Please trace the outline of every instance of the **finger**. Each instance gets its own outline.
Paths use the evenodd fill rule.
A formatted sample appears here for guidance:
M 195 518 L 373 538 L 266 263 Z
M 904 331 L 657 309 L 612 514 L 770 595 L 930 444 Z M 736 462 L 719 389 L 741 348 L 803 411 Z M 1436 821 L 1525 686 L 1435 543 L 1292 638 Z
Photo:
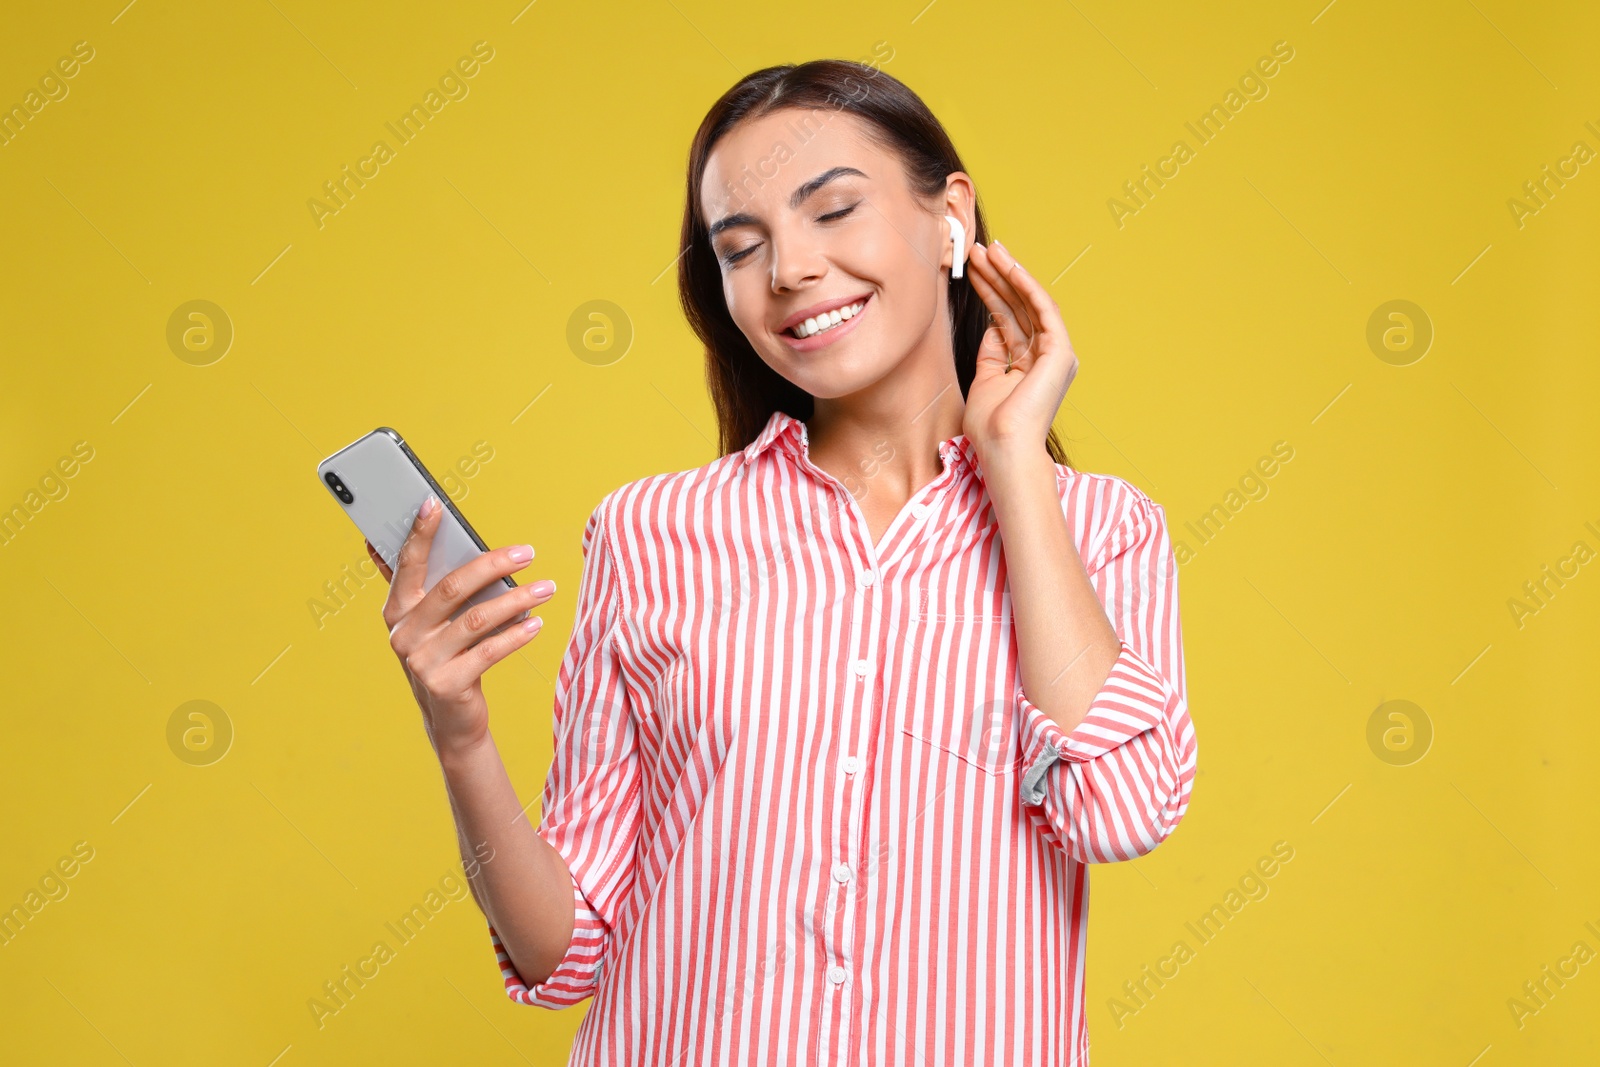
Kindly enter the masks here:
M 443 512 L 442 503 L 430 495 L 416 516 L 398 555 L 394 578 L 391 584 L 391 598 L 407 613 L 423 599 L 428 558 L 435 533 Z
M 992 262 L 1003 271 L 1007 282 L 1025 303 L 1034 322 L 1042 328 L 1058 332 L 1066 348 L 1070 350 L 1071 344 L 1058 305 L 1041 283 L 1002 246 L 991 244 L 997 250 Z
M 468 599 L 489 584 L 524 568 L 531 562 L 534 552 L 531 545 L 524 544 L 505 547 L 481 554 L 452 570 L 439 579 L 410 613 L 418 625 L 428 630 L 443 623 Z
M 983 266 L 970 274 L 974 287 L 991 312 L 991 319 L 1000 328 L 1011 362 L 1026 361 L 1029 356 L 1029 348 L 1032 337 L 1032 324 L 1026 320 L 1018 320 L 1019 297 L 1016 307 L 1000 289 L 1001 280 L 992 260 L 985 256 Z
M 1027 311 L 1027 303 L 1004 278 L 1002 268 L 997 264 L 998 255 L 992 244 L 984 251 L 979 276 L 993 294 L 992 299 L 986 302 L 999 319 L 1006 332 L 1006 339 L 1014 358 L 1025 356 L 1037 331 L 1037 324 L 1033 322 Z
M 1014 322 L 1014 313 L 991 279 L 996 278 L 992 263 L 988 261 L 981 245 L 975 245 L 970 262 L 974 269 L 968 272 L 968 277 L 989 312 L 990 324 L 1005 329 L 1007 325 Z
M 392 571 L 369 541 L 363 540 L 369 556 L 375 564 L 380 572 L 387 582 L 392 581 Z
M 555 582 L 541 581 L 522 586 L 467 608 L 429 643 L 420 667 L 452 659 L 475 644 L 487 639 L 485 635 L 550 600 L 555 592 Z
M 462 692 L 489 668 L 530 642 L 539 632 L 543 624 L 542 617 L 533 616 L 481 641 L 463 653 L 453 658 L 440 672 L 436 684 L 443 691 Z
M 1075 379 L 1079 363 L 1057 303 L 1042 284 L 1001 245 L 991 242 L 991 264 L 999 268 L 1025 301 L 1039 329 L 1028 357 L 1027 366 L 1030 371 L 1042 376 L 1041 383 L 1058 390 L 1056 404 Z
M 990 242 L 988 262 L 997 276 L 995 284 L 1007 301 L 1015 310 L 1018 321 L 1027 326 L 1027 337 L 1030 342 L 1036 337 L 1045 322 L 1037 315 L 1032 303 L 1018 288 L 1016 274 L 1024 272 L 1015 258 L 1001 245 L 996 242 Z
M 993 373 L 1003 374 L 1013 369 L 1013 358 L 999 326 L 991 326 L 985 330 L 976 355 L 976 371 L 979 376 L 987 376 L 991 368 Z

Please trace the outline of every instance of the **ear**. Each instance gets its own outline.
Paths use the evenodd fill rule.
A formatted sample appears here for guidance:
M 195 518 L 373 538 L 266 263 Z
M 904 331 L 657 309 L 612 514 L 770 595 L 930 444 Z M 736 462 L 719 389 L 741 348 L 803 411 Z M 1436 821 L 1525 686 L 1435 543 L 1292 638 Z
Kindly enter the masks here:
M 963 260 L 969 259 L 971 249 L 976 240 L 976 204 L 975 189 L 969 175 L 962 171 L 956 171 L 947 176 L 942 215 L 953 217 L 960 225 L 963 232 Z M 953 229 L 947 221 L 943 227 L 943 239 L 939 264 L 943 267 L 951 267 L 954 276 L 954 247 L 952 241 Z

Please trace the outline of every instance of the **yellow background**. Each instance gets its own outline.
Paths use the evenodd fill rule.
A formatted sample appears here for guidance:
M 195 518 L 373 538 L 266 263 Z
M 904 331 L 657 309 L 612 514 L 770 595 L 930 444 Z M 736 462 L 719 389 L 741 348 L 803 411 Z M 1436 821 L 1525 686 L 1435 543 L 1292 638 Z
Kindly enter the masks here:
M 1600 527 L 1594 429 L 1600 163 L 1590 162 L 1520 228 L 1506 203 L 1600 125 L 1593 5 L 1471 2 L 1181 5 L 935 3 L 762 5 L 659 0 L 630 4 L 321 5 L 292 0 L 221 5 L 110 1 L 13 10 L 0 37 L 0 103 L 17 103 L 78 40 L 95 56 L 0 154 L 3 240 L 0 506 L 19 503 L 79 440 L 95 455 L 0 553 L 7 682 L 0 907 L 16 905 L 79 840 L 95 855 L 0 953 L 0 994 L 13 1061 L 122 1064 L 561 1063 L 583 1009 L 554 1014 L 506 1000 L 476 906 L 453 901 L 321 1030 L 306 1004 L 459 863 L 440 777 L 379 617 L 381 580 L 319 626 L 307 603 L 365 553 L 314 474 L 318 459 L 380 424 L 396 427 L 437 470 L 486 441 L 494 450 L 457 499 L 491 545 L 531 540 L 539 556 L 519 580 L 557 579 L 545 634 L 488 677 L 497 736 L 524 800 L 535 801 L 549 760 L 551 690 L 578 585 L 581 524 L 601 495 L 629 479 L 711 460 L 716 427 L 673 277 L 687 144 L 705 108 L 740 75 L 771 63 L 876 54 L 944 120 L 978 184 L 994 233 L 1053 286 L 1083 365 L 1057 423 L 1078 468 L 1126 476 L 1165 505 L 1175 536 L 1196 551 L 1180 570 L 1190 702 L 1202 753 L 1190 814 L 1149 858 L 1094 870 L 1087 996 L 1095 1063 L 1553 1064 L 1595 1060 L 1600 964 L 1592 960 L 1519 1027 L 1507 1003 L 1582 942 L 1600 952 L 1600 870 L 1593 785 L 1599 565 L 1591 561 L 1519 627 L 1507 602 Z M 306 205 L 480 39 L 495 55 L 428 127 L 320 229 Z M 577 358 L 565 340 L 572 310 L 600 298 L 624 308 L 635 334 L 626 356 L 601 367 Z M 224 308 L 236 335 L 221 361 L 194 367 L 167 347 L 168 317 L 196 298 Z M 218 704 L 236 733 L 220 762 L 186 766 L 167 745 L 168 718 L 190 699 Z M 1396 298 L 1421 306 L 1436 336 L 1420 361 L 1393 367 L 1367 347 L 1368 316 Z M 1396 767 L 1368 748 L 1368 717 L 1391 698 L 1423 708 L 1434 737 L 1422 760 Z M 1185 130 L 1281 39 L 1295 57 L 1203 148 Z M 1282 840 L 1295 854 L 1207 945 L 1186 931 Z M 1186 531 L 1282 440 L 1294 455 L 1204 547 Z M 1197 151 L 1174 179 L 1119 229 L 1106 203 L 1182 137 Z M 1120 1027 L 1108 1002 L 1182 939 L 1195 955 Z

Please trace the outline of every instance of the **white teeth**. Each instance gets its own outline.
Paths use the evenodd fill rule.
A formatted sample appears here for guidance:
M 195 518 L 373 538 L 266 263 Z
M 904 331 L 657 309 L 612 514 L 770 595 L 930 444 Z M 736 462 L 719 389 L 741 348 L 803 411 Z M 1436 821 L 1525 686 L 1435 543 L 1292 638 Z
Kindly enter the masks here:
M 864 307 L 865 300 L 810 318 L 791 328 L 791 334 L 798 338 L 804 338 L 833 328 L 850 319 Z

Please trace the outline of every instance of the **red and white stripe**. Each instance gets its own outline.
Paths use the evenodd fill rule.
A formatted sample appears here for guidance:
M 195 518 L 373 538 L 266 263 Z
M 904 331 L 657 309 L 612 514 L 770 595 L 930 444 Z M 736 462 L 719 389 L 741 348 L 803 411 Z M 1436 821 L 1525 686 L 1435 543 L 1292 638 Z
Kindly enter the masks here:
M 558 675 L 554 705 L 555 750 L 538 829 L 571 867 L 578 924 L 568 953 L 548 980 L 529 988 L 489 929 L 511 999 L 554 1009 L 593 999 L 573 1041 L 572 1064 L 1088 1064 L 1084 1001 L 1088 864 L 1142 856 L 1168 837 L 1187 810 L 1198 750 L 1186 703 L 1175 566 L 1163 508 L 1121 478 L 1056 467 L 1063 507 L 1088 573 L 1124 646 L 1087 717 L 1069 736 L 1022 694 L 1000 534 L 970 441 L 961 434 L 939 443 L 945 469 L 911 499 L 875 545 L 851 489 L 809 461 L 805 423 L 777 411 L 750 446 L 693 470 L 644 477 L 607 494 L 587 520 L 576 623 Z

